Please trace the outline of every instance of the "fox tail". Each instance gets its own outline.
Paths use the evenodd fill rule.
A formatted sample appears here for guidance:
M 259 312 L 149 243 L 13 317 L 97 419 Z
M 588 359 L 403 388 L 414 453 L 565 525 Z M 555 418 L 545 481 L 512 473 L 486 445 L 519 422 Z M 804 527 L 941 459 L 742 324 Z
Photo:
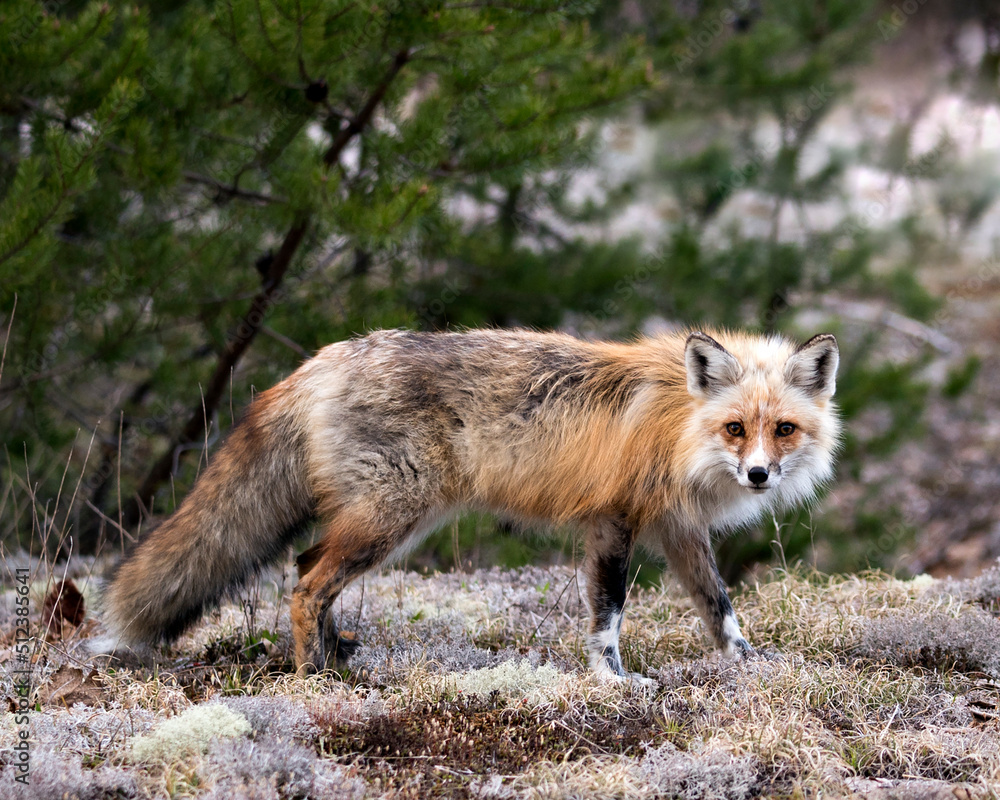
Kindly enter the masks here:
M 200 618 L 204 611 L 277 557 L 314 516 L 314 499 L 308 483 L 306 433 L 284 400 L 272 390 L 259 395 L 174 514 L 151 532 L 118 567 L 104 596 L 104 620 L 119 644 L 136 645 L 171 641 Z

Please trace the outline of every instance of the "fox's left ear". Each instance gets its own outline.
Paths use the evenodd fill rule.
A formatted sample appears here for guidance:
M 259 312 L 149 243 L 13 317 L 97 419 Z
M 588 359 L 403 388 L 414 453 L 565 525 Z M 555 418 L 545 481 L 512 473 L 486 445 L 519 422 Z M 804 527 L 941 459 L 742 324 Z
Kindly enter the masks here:
M 785 369 L 785 376 L 789 383 L 818 398 L 829 398 L 834 395 L 836 384 L 836 375 L 839 363 L 839 349 L 835 337 L 831 334 L 820 334 L 813 337 L 799 347 L 787 362 Z

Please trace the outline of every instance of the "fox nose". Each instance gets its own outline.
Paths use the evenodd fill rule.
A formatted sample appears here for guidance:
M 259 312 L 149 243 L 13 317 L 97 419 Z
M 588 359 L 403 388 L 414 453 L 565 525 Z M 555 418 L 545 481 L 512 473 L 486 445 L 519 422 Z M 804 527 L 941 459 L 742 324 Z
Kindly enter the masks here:
M 769 473 L 765 467 L 756 466 L 749 469 L 748 472 L 748 479 L 756 486 L 760 486 L 768 480 Z

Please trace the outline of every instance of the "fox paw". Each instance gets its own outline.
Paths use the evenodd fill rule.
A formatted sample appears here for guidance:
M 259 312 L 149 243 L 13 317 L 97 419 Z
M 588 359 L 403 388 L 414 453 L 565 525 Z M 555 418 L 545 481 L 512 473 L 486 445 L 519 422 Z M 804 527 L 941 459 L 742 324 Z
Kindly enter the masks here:
M 334 669 L 344 666 L 345 662 L 355 653 L 361 643 L 355 632 L 340 630 L 337 626 L 335 617 L 332 612 L 328 612 L 323 621 L 323 649 L 325 653 L 325 667 Z
M 640 673 L 634 672 L 629 672 L 623 677 L 634 687 L 644 689 L 658 689 L 660 685 L 658 680 L 644 676 Z
M 326 626 L 322 642 L 313 649 L 311 657 L 301 660 L 295 673 L 300 676 L 306 676 L 317 673 L 323 669 L 337 669 L 343 667 L 347 661 L 359 648 L 361 643 L 354 632 L 339 631 Z
M 345 662 L 357 651 L 361 643 L 355 632 L 345 631 L 338 631 L 328 640 L 327 661 L 328 665 L 341 665 Z
M 723 650 L 723 655 L 728 658 L 734 658 L 740 660 L 746 660 L 756 655 L 757 651 L 751 646 L 747 640 L 741 637 L 733 640 L 728 643 Z
M 646 689 L 654 689 L 659 687 L 659 683 L 656 679 L 649 678 L 638 672 L 616 671 L 608 667 L 595 669 L 595 674 L 602 680 L 627 683 L 634 687 Z

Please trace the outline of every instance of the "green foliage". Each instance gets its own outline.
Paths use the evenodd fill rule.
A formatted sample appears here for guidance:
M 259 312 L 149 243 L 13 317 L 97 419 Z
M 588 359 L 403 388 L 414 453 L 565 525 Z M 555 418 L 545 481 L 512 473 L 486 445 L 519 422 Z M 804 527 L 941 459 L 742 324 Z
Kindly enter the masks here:
M 886 363 L 873 366 L 858 360 L 844 365 L 841 377 L 845 387 L 839 394 L 838 403 L 845 421 L 856 419 L 862 412 L 883 409 L 887 411 L 886 420 L 861 441 L 851 431 L 849 426 L 844 449 L 849 463 L 863 463 L 863 458 L 885 456 L 901 439 L 919 432 L 928 388 L 914 377 L 920 362 Z
M 118 503 L 158 515 L 170 510 L 202 466 L 199 451 L 216 441 L 251 398 L 324 344 L 373 328 L 499 325 L 568 326 L 586 335 L 629 335 L 655 314 L 677 322 L 794 331 L 794 311 L 827 292 L 856 292 L 925 320 L 936 309 L 909 268 L 873 269 L 884 243 L 857 220 L 794 237 L 781 235 L 782 216 L 836 195 L 848 159 L 843 152 L 805 173 L 802 153 L 843 90 L 842 69 L 860 61 L 875 32 L 876 3 L 741 2 L 594 4 L 560 0 L 497 4 L 444 4 L 427 0 L 358 4 L 342 0 L 153 2 L 140 7 L 73 1 L 51 7 L 17 0 L 0 11 L 0 186 L 0 308 L 6 321 L 17 303 L 0 390 L 0 415 L 14 507 L 46 508 L 64 485 L 78 485 L 67 523 L 85 549 L 96 547 L 101 511 L 118 520 Z M 873 341 L 847 342 L 838 393 L 848 420 L 875 406 L 889 408 L 892 423 L 871 438 L 848 440 L 846 470 L 918 431 L 924 392 L 914 378 L 920 359 L 872 367 Z M 667 142 L 649 175 L 622 177 L 582 200 L 572 191 L 573 177 L 602 159 L 607 122 L 630 108 Z M 508 537 L 480 551 L 495 522 L 474 515 L 432 537 L 438 565 L 461 564 L 471 551 L 510 567 L 538 558 L 533 546 Z M 612 239 L 588 235 L 651 187 L 668 192 L 679 210 L 658 235 Z M 970 181 L 969 191 L 939 198 L 946 213 L 959 220 L 978 219 L 992 190 Z M 722 220 L 744 190 L 752 190 L 769 213 L 765 232 Z M 909 133 L 901 130 L 887 159 L 902 174 L 928 174 L 942 165 L 909 159 Z M 804 521 L 786 520 L 788 558 L 804 552 L 812 534 Z M 772 546 L 758 536 L 733 567 L 767 556 Z M 200 403 L 219 374 L 228 384 L 218 402 Z M 775 140 L 763 146 L 755 136 L 763 122 L 778 123 Z M 17 520 L 0 528 L 0 537 L 26 534 Z M 227 363 L 227 353 L 252 340 L 244 356 Z M 149 480 L 164 458 L 167 479 Z M 70 450 L 66 476 L 56 467 Z
M 300 2 L 152 4 L 144 10 L 74 3 L 44 11 L 31 1 L 7 5 L 3 11 L 4 77 L 0 91 L 0 125 L 13 134 L 0 140 L 0 309 L 18 308 L 3 379 L 5 440 L 15 474 L 54 462 L 82 426 L 99 431 L 92 459 L 73 458 L 73 471 L 85 477 L 80 500 L 105 503 L 122 434 L 121 494 L 129 499 L 161 451 L 177 448 L 173 491 L 162 482 L 152 510 L 165 512 L 194 476 L 198 441 L 176 441 L 179 422 L 191 413 L 227 349 L 249 335 L 240 328 L 254 294 L 267 293 L 270 307 L 260 336 L 222 404 L 223 425 L 250 399 L 250 387 L 270 384 L 321 345 L 367 328 L 421 323 L 421 287 L 432 287 L 442 258 L 476 257 L 486 280 L 490 256 L 511 276 L 504 295 L 468 299 L 462 320 L 474 325 L 517 305 L 537 274 L 546 280 L 532 323 L 557 325 L 562 301 L 540 258 L 520 264 L 509 235 L 480 252 L 454 205 L 460 196 L 485 196 L 551 170 L 584 162 L 593 145 L 593 121 L 649 83 L 637 35 L 610 42 L 597 38 L 577 4 L 548 0 L 524 6 L 442 6 L 434 1 L 360 5 L 329 0 Z M 607 259 L 581 252 L 574 260 L 594 265 L 590 297 L 612 280 Z M 304 224 L 306 235 L 283 255 L 289 232 Z M 472 272 L 462 284 L 474 288 L 479 278 Z M 449 316 L 423 322 L 448 325 Z M 277 279 L 267 274 L 280 258 Z
M 957 398 L 966 393 L 974 383 L 981 369 L 982 361 L 977 355 L 967 357 L 963 364 L 949 371 L 946 382 L 942 387 L 941 391 L 944 396 L 950 398 Z
M 496 566 L 511 569 L 553 560 L 571 562 L 578 542 L 574 532 L 566 530 L 551 532 L 517 531 L 489 514 L 474 513 L 466 515 L 443 527 L 429 538 L 427 547 L 408 558 L 407 565 L 416 568 L 453 568 L 464 572 Z

